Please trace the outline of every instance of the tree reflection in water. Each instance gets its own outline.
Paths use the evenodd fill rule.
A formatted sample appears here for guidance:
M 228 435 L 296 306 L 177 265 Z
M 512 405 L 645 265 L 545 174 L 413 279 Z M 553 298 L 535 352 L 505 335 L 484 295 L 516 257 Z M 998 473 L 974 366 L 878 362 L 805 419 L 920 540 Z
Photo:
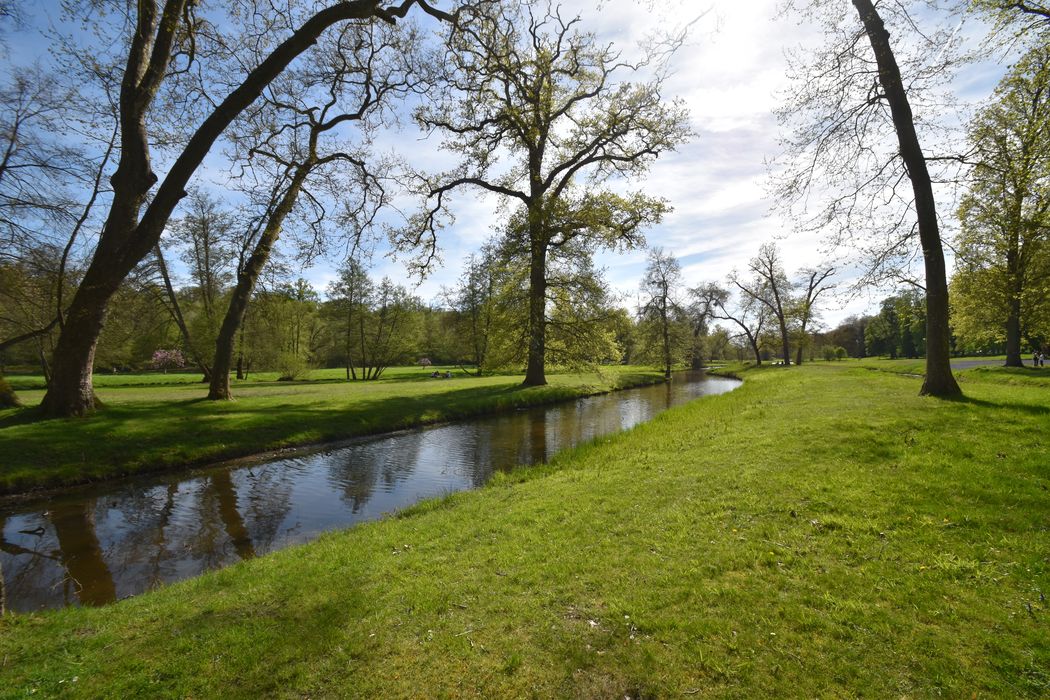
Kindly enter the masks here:
M 646 421 L 664 409 L 704 394 L 723 393 L 738 384 L 724 379 L 691 379 L 495 416 L 366 439 L 323 451 L 247 466 L 224 466 L 182 475 L 155 476 L 89 488 L 67 497 L 0 508 L 0 603 L 15 611 L 74 604 L 96 605 L 259 555 L 292 543 L 308 541 L 320 533 L 378 517 L 423 499 L 483 485 L 494 471 L 546 462 L 559 450 Z

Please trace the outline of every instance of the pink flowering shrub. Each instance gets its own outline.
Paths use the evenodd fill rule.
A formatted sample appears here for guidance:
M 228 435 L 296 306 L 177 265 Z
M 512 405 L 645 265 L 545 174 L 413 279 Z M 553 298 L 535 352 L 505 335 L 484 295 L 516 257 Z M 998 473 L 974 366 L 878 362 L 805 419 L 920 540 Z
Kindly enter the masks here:
M 185 359 L 180 350 L 176 349 L 157 349 L 153 354 L 151 361 L 151 366 L 156 369 L 166 370 L 170 368 L 181 368 L 186 366 Z

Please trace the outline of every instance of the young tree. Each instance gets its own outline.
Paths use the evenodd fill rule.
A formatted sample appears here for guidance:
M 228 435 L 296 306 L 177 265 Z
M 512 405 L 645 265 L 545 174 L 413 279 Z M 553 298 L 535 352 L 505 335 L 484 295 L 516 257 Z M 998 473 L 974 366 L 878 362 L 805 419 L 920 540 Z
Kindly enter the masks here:
M 798 326 L 799 339 L 796 354 L 796 365 L 802 364 L 804 348 L 809 341 L 807 334 L 808 327 L 816 317 L 815 306 L 819 296 L 835 287 L 829 280 L 836 272 L 835 267 L 822 267 L 820 268 L 805 268 L 799 271 L 798 275 L 799 279 L 794 285 L 801 293 L 793 300 L 791 314 Z
M 1006 338 L 1006 366 L 1022 367 L 1022 338 L 1033 326 L 1032 322 L 1050 305 L 1046 298 L 1046 274 L 1050 264 L 1050 82 L 1050 47 L 1038 46 L 1029 51 L 1001 81 L 995 92 L 994 102 L 979 113 L 970 127 L 976 164 L 972 172 L 970 186 L 958 213 L 962 224 L 957 243 L 958 266 L 952 288 L 962 296 L 953 305 L 956 322 L 965 326 L 972 337 L 985 320 L 998 330 L 994 335 Z
M 463 354 L 474 367 L 476 375 L 480 376 L 488 364 L 490 347 L 497 320 L 497 295 L 503 270 L 493 245 L 486 245 L 479 254 L 471 254 L 466 260 L 463 272 L 455 287 L 445 292 L 445 297 L 455 316 L 454 325 L 459 344 L 465 348 Z
M 579 18 L 564 21 L 558 9 L 545 2 L 523 3 L 511 0 L 481 7 L 454 27 L 445 57 L 450 69 L 444 92 L 415 115 L 421 126 L 442 132 L 447 138 L 444 146 L 463 156 L 461 167 L 423 186 L 432 205 L 400 243 L 424 247 L 426 262 L 432 258 L 446 194 L 463 186 L 490 191 L 522 206 L 529 259 L 528 350 L 525 385 L 545 385 L 548 260 L 551 251 L 574 244 L 584 250 L 640 245 L 642 228 L 659 220 L 666 209 L 663 202 L 637 193 L 624 196 L 600 187 L 613 176 L 632 177 L 642 175 L 656 158 L 685 140 L 690 134 L 682 104 L 665 102 L 662 97 L 663 79 L 655 53 L 631 65 L 612 46 L 599 44 L 595 36 L 578 31 Z M 619 82 L 621 74 L 637 74 L 648 68 L 657 76 L 642 83 Z M 497 167 L 504 154 L 510 160 L 506 168 Z
M 911 101 L 930 87 L 942 84 L 953 60 L 952 44 L 954 33 L 922 32 L 906 3 L 880 5 L 881 12 L 871 0 L 851 0 L 861 26 L 843 22 L 839 4 L 817 0 L 806 5 L 825 19 L 829 42 L 799 67 L 796 92 L 781 111 L 782 121 L 796 125 L 787 149 L 795 161 L 782 183 L 781 200 L 801 207 L 815 189 L 829 185 L 837 193 L 813 220 L 814 226 L 834 230 L 835 236 L 848 237 L 861 230 L 872 234 L 865 257 L 869 266 L 869 277 L 902 277 L 897 262 L 911 263 L 917 234 L 924 272 L 927 307 L 927 336 L 926 375 L 920 393 L 946 398 L 962 393 L 950 369 L 950 336 L 946 272 L 931 175 L 916 127 Z M 921 44 L 905 62 L 906 83 L 882 13 L 892 20 L 896 28 Z M 911 183 L 907 193 L 898 185 L 905 181 Z M 880 230 L 885 239 L 872 244 Z
M 340 321 L 347 380 L 357 379 L 357 367 L 361 362 L 360 358 L 355 364 L 355 357 L 359 357 L 357 352 L 358 342 L 363 335 L 363 330 L 369 310 L 369 304 L 374 292 L 374 286 L 365 269 L 358 260 L 352 258 L 345 261 L 339 270 L 337 279 L 328 285 L 327 295 Z
M 742 280 L 736 272 L 730 275 L 730 281 L 740 292 L 742 296 L 754 303 L 765 307 L 778 324 L 784 365 L 790 365 L 790 338 L 788 312 L 792 304 L 791 296 L 792 286 L 784 270 L 775 244 L 767 243 L 761 246 L 758 255 L 749 262 L 749 270 L 753 275 L 750 280 Z
M 366 313 L 359 315 L 354 341 L 354 350 L 360 359 L 359 364 L 360 378 L 364 380 L 377 380 L 387 367 L 410 358 L 415 351 L 417 330 L 414 325 L 414 318 L 420 307 L 420 301 L 409 294 L 403 286 L 396 285 L 388 278 L 383 278 L 366 300 Z
M 203 372 L 205 382 L 211 380 L 211 370 L 205 358 L 217 335 L 227 287 L 233 276 L 236 233 L 240 223 L 220 199 L 200 189 L 193 189 L 185 201 L 184 217 L 171 223 L 167 246 L 179 248 L 180 257 L 188 272 L 191 284 L 181 292 L 190 300 L 188 321 L 173 285 L 161 244 L 157 245 L 154 250 L 157 266 L 167 294 L 169 310 L 182 335 L 185 348 Z
M 664 252 L 662 248 L 654 248 L 649 251 L 647 268 L 640 284 L 643 303 L 639 309 L 639 320 L 650 323 L 658 333 L 661 359 L 664 367 L 665 378 L 670 379 L 672 366 L 674 362 L 674 351 L 679 339 L 675 337 L 680 327 L 681 308 L 677 298 L 682 279 L 681 267 L 676 257 L 672 254 Z
M 94 353 L 110 299 L 133 268 L 153 250 L 189 182 L 221 134 L 295 58 L 312 46 L 326 29 L 340 22 L 377 18 L 394 23 L 415 7 L 442 20 L 452 19 L 423 0 L 387 3 L 376 0 L 345 0 L 322 9 L 295 24 L 286 34 L 266 37 L 275 48 L 261 61 L 248 67 L 225 97 L 209 102 L 214 105 L 190 137 L 175 150 L 172 165 L 163 179 L 154 173 L 151 160 L 151 120 L 162 88 L 174 75 L 185 74 L 196 61 L 195 32 L 200 25 L 195 13 L 196 4 L 187 0 L 144 0 L 128 11 L 127 34 L 123 38 L 127 53 L 120 83 L 119 111 L 120 141 L 119 162 L 110 179 L 112 190 L 109 209 L 94 255 L 73 298 L 56 348 L 54 374 L 42 403 L 45 413 L 55 416 L 81 415 L 96 407 L 92 378 Z M 276 10 L 262 3 L 258 9 L 261 17 Z
M 714 359 L 716 353 L 723 349 L 724 344 L 721 339 L 708 338 L 709 324 L 713 317 L 713 299 L 708 296 L 704 296 L 700 288 L 688 289 L 689 302 L 685 310 L 691 336 L 689 355 L 690 369 L 699 370 L 704 367 L 704 355 Z

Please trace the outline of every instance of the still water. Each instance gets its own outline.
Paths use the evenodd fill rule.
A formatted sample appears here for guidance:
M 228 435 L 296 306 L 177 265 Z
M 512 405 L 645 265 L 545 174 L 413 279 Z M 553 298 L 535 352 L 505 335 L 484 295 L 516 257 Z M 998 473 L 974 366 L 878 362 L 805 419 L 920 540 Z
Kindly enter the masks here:
M 316 537 L 321 533 L 376 518 L 427 498 L 484 485 L 493 472 L 546 461 L 559 450 L 645 422 L 663 410 L 701 396 L 730 392 L 739 382 L 698 373 L 681 373 L 669 384 L 633 389 L 507 414 L 389 434 L 262 463 L 220 466 L 196 471 L 127 480 L 44 500 L 0 507 L 0 565 L 6 609 L 22 611 L 73 604 L 99 605 Z

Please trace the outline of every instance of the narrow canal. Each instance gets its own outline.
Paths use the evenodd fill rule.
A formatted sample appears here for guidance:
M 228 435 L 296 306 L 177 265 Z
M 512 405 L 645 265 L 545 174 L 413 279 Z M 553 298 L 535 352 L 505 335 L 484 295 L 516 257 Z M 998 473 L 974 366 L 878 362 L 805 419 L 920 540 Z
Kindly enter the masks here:
M 724 393 L 738 386 L 738 381 L 695 373 L 679 373 L 671 383 L 639 388 L 516 412 L 367 438 L 314 452 L 247 465 L 219 466 L 195 471 L 125 480 L 38 501 L 0 507 L 0 565 L 6 609 L 23 611 L 74 604 L 99 605 L 317 537 L 321 533 L 379 517 L 430 497 L 481 486 L 495 472 L 546 461 L 560 450 L 645 422 L 664 410 L 702 396 Z

